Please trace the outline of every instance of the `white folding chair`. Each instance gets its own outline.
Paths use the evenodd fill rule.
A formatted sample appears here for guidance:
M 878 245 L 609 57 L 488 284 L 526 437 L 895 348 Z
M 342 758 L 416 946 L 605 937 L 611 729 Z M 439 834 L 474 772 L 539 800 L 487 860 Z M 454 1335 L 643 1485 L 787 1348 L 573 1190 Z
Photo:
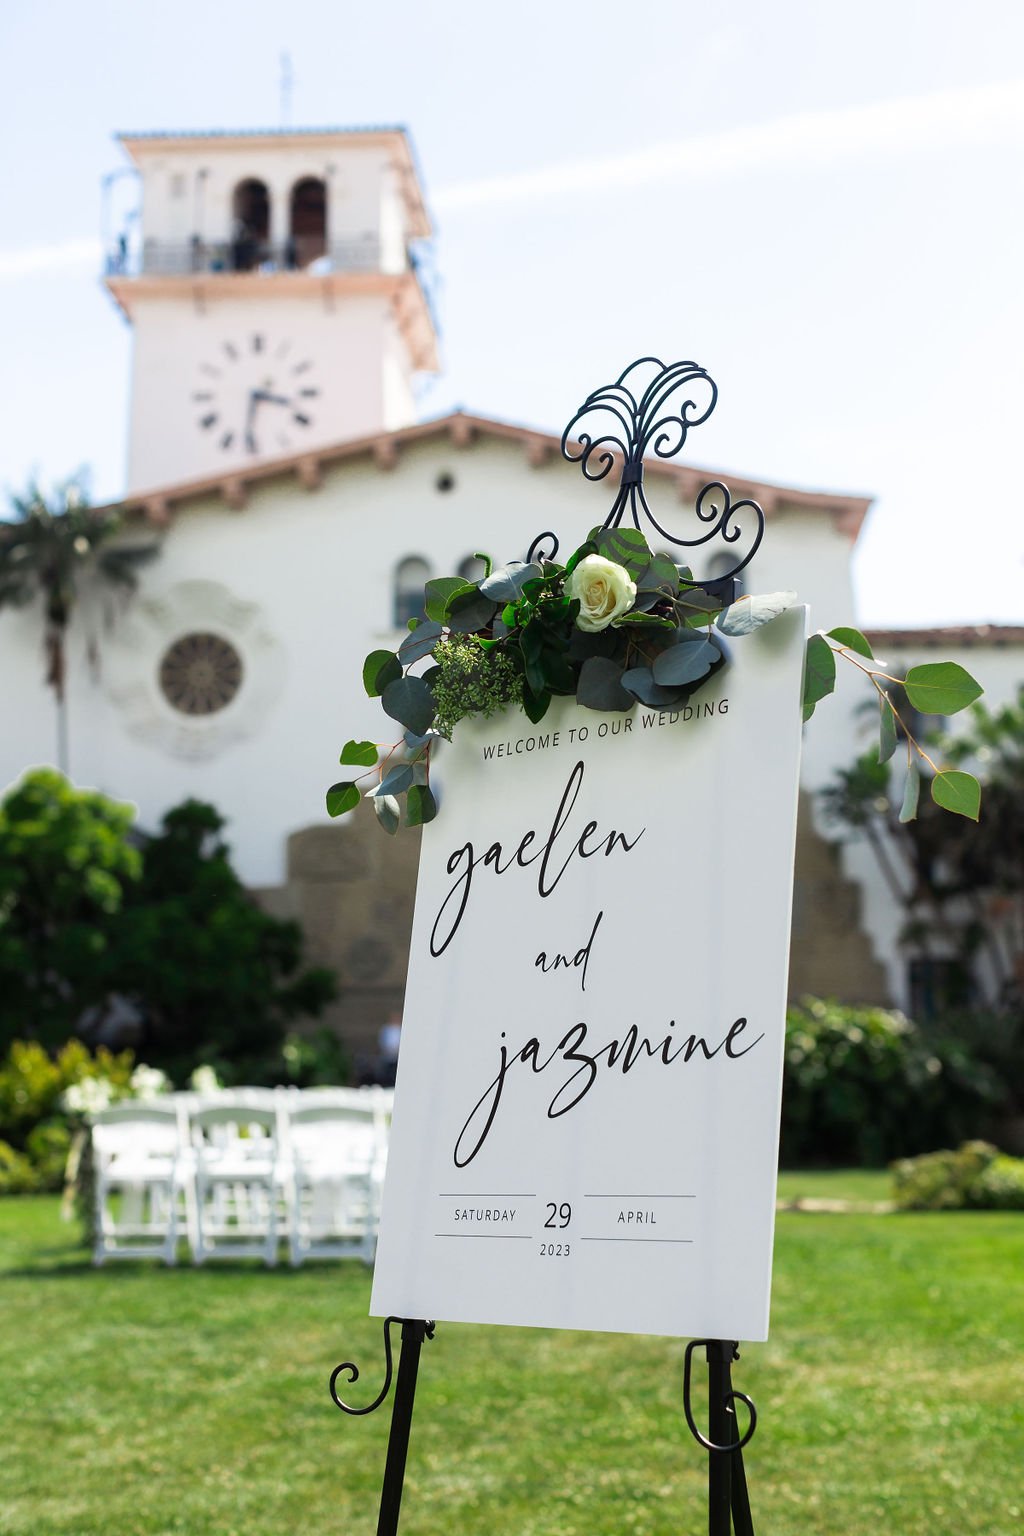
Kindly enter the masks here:
M 270 1267 L 276 1263 L 279 1234 L 278 1213 L 278 1159 L 277 1112 L 273 1094 L 243 1089 L 196 1102 L 189 1113 L 192 1149 L 195 1161 L 196 1222 L 193 1262 L 200 1265 L 210 1258 L 260 1257 Z
M 159 1257 L 170 1266 L 176 1262 L 180 1205 L 184 1204 L 187 1227 L 191 1219 L 191 1193 L 182 1172 L 183 1128 L 180 1106 L 170 1098 L 142 1103 L 134 1101 L 113 1105 L 91 1116 L 91 1133 L 94 1167 L 95 1233 L 93 1260 L 98 1267 L 109 1258 Z
M 289 1152 L 293 1174 L 293 1191 L 289 1239 L 290 1261 L 296 1268 L 308 1257 L 359 1257 L 368 1265 L 374 1260 L 379 1220 L 380 1198 L 387 1144 L 386 1097 L 373 1090 L 335 1089 L 310 1089 L 290 1097 L 287 1109 Z

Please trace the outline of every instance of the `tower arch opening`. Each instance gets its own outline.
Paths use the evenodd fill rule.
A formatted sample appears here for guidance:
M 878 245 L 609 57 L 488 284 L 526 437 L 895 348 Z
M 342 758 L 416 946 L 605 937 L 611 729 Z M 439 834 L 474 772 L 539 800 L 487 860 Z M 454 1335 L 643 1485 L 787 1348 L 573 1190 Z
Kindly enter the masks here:
M 232 195 L 232 230 L 231 251 L 233 269 L 239 271 L 251 270 L 258 266 L 263 257 L 269 238 L 270 214 L 270 199 L 267 185 L 257 178 L 246 178 L 237 184 Z
M 302 269 L 327 253 L 327 189 L 324 179 L 309 176 L 301 178 L 292 187 L 290 201 L 288 264 Z

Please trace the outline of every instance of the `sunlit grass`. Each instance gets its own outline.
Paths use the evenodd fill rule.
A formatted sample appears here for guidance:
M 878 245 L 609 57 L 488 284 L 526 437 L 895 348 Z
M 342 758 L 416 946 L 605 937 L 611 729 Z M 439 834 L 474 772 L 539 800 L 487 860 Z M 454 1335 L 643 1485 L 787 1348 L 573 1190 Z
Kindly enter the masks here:
M 93 1271 L 50 1199 L 0 1201 L 0 1400 L 4 1409 L 0 1462 L 0 1532 L 5 1536 L 264 1536 L 309 1532 L 372 1536 L 389 1415 L 346 1421 L 328 1401 L 326 1378 L 338 1360 L 354 1357 L 365 1370 L 351 1397 L 376 1393 L 381 1365 L 380 1324 L 367 1318 L 369 1276 L 357 1263 L 265 1272 L 256 1264 L 175 1270 L 128 1262 Z M 772 1335 L 767 1345 L 745 1347 L 735 1378 L 757 1400 L 762 1422 L 746 1455 L 756 1529 L 774 1536 L 1018 1536 L 1024 1522 L 1024 1305 L 1024 1217 L 990 1214 L 896 1216 L 780 1214 Z M 687 1435 L 681 1412 L 682 1342 L 646 1338 L 442 1325 L 423 1355 L 401 1536 L 618 1536 L 621 1532 L 695 1536 L 706 1529 L 703 1455 Z M 802 1177 L 797 1193 L 871 1199 L 848 1175 Z

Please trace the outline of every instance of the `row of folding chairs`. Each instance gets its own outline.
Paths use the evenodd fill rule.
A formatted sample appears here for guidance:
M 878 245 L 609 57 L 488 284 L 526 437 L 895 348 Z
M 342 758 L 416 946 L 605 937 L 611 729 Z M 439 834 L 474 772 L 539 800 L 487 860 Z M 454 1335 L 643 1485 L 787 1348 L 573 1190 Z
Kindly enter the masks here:
M 195 1265 L 211 1259 L 256 1257 L 273 1267 L 284 1240 L 293 1267 L 312 1257 L 358 1257 L 369 1265 L 374 1259 L 393 1093 L 383 1089 L 230 1089 L 213 1095 L 173 1094 L 147 1101 L 126 1101 L 96 1113 L 91 1120 L 95 1210 L 93 1260 L 98 1266 L 110 1259 L 155 1256 L 173 1266 L 184 1238 Z

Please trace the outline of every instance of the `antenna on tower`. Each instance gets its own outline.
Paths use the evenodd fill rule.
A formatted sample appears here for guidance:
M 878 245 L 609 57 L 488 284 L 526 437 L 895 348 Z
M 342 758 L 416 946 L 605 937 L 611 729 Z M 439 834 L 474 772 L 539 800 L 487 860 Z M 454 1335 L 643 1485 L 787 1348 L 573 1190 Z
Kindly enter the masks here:
M 282 127 L 287 127 L 291 125 L 293 73 L 290 53 L 283 50 L 280 56 L 280 114 Z

